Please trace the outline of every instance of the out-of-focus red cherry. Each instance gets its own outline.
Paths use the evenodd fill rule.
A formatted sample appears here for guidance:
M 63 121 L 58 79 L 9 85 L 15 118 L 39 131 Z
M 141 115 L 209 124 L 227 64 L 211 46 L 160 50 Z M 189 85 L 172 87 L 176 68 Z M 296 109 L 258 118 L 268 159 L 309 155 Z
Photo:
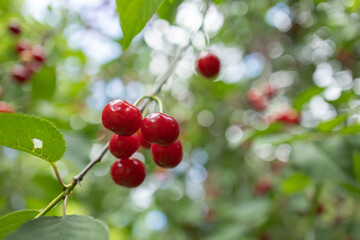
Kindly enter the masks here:
M 11 73 L 11 75 L 14 80 L 20 83 L 23 83 L 27 81 L 31 78 L 32 73 L 31 72 L 26 66 L 22 65 L 16 65 L 12 68 Z
M 267 179 L 261 179 L 257 181 L 254 186 L 253 191 L 256 196 L 262 196 L 269 192 L 271 190 L 272 186 L 271 182 Z
M 0 112 L 13 113 L 14 111 L 14 109 L 7 103 L 3 101 L 0 101 Z
M 262 92 L 254 88 L 252 89 L 250 89 L 246 94 L 246 98 L 248 102 L 251 106 L 253 108 L 256 110 L 260 111 L 265 109 L 267 106 L 267 100 L 262 93 Z

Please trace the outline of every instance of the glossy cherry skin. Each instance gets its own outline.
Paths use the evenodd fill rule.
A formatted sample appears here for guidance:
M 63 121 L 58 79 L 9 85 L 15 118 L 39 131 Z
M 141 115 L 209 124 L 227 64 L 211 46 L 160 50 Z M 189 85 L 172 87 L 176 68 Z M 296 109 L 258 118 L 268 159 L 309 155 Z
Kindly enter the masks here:
M 32 52 L 32 56 L 34 59 L 35 60 L 42 63 L 45 62 L 45 50 L 43 46 L 39 45 L 34 45 L 36 46 L 33 46 L 31 50 Z
M 23 83 L 29 80 L 31 76 L 32 73 L 31 72 L 26 66 L 20 65 L 16 65 L 12 68 L 11 73 L 11 75 L 13 79 L 20 83 Z
M 218 74 L 220 70 L 220 61 L 218 57 L 212 53 L 210 52 L 204 52 L 202 53 L 201 53 L 197 61 L 197 69 L 199 73 L 203 76 L 207 78 L 212 78 L 218 75 Z
M 140 145 L 145 148 L 149 148 L 147 149 L 151 148 L 151 144 L 145 140 L 143 136 L 141 131 L 138 131 L 137 135 Z
M 143 163 L 137 159 L 118 159 L 112 166 L 110 172 L 112 178 L 115 183 L 122 186 L 130 188 L 133 188 L 139 186 L 144 180 L 146 175 L 146 171 L 145 167 Z
M 157 112 L 158 113 L 152 113 L 146 116 L 143 120 L 141 124 L 141 131 L 143 136 L 146 141 L 152 144 L 156 144 L 162 146 L 167 146 L 175 142 L 179 135 L 179 127 L 177 121 L 172 117 L 166 114 Z
M 11 22 L 13 23 L 9 23 L 8 28 L 11 33 L 15 35 L 17 35 L 21 34 L 22 30 L 21 32 L 21 28 L 17 23 Z
M 3 101 L 0 101 L 0 112 L 13 113 L 14 111 L 14 110 L 10 105 Z
M 179 140 L 177 140 L 172 144 L 168 146 L 161 146 L 154 144 L 151 145 L 152 156 L 155 163 L 159 166 L 165 168 L 173 168 L 177 166 L 181 161 L 183 156 L 182 146 Z
M 110 130 L 119 135 L 126 136 L 132 135 L 136 133 L 139 129 L 142 122 L 142 115 L 139 109 L 127 102 L 123 100 L 115 100 L 107 104 L 103 110 L 102 115 L 102 120 L 104 127 Z
M 137 135 L 123 136 L 119 136 L 121 135 L 114 134 L 111 138 L 110 142 L 109 143 L 109 151 L 116 157 L 122 159 L 131 157 L 137 150 L 139 148 L 140 144 Z

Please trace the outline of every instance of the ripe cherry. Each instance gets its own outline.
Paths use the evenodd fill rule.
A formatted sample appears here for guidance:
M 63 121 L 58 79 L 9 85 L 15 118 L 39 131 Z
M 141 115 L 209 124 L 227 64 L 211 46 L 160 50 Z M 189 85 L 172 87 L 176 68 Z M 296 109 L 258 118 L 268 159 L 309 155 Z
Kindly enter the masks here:
M 270 180 L 265 179 L 261 179 L 257 181 L 254 186 L 253 191 L 256 196 L 262 196 L 269 192 L 271 190 L 272 186 L 272 184 L 268 181 Z
M 10 105 L 3 101 L 0 101 L 0 112 L 13 113 L 14 111 L 14 110 Z
M 21 34 L 22 30 L 21 32 L 21 27 L 16 23 L 15 22 L 11 22 L 10 24 L 9 22 L 8 28 L 11 33 L 15 35 L 17 35 Z
M 12 68 L 11 73 L 11 75 L 13 79 L 20 83 L 23 83 L 30 79 L 31 75 L 31 71 L 25 66 L 21 65 L 16 65 Z
M 165 168 L 173 168 L 177 166 L 181 161 L 183 156 L 182 146 L 179 140 L 177 140 L 172 144 L 168 146 L 161 146 L 154 144 L 151 145 L 151 149 L 154 162 L 159 166 Z
M 126 187 L 131 188 L 139 186 L 144 180 L 146 175 L 146 171 L 145 167 L 143 163 L 137 159 L 119 159 L 112 165 L 110 173 L 113 180 L 116 184 Z
M 172 117 L 166 114 L 157 112 L 158 113 L 152 113 L 144 118 L 141 124 L 141 131 L 143 136 L 146 141 L 152 144 L 156 144 L 162 146 L 167 146 L 175 142 L 179 135 L 179 127 L 177 121 Z
M 269 98 L 273 98 L 278 92 L 278 88 L 273 84 L 269 82 L 266 82 L 263 86 L 264 89 L 263 90 L 265 95 Z
M 121 135 L 114 134 L 111 138 L 111 139 L 109 143 L 109 149 L 110 151 L 115 157 L 123 159 L 124 158 L 128 158 L 136 152 L 139 147 L 139 141 L 137 135 L 123 136 L 119 136 Z
M 291 109 L 286 111 L 282 113 L 281 113 L 276 117 L 276 121 L 281 122 L 285 124 L 293 124 L 298 125 L 300 122 L 300 114 L 296 111 Z
M 220 68 L 220 61 L 218 57 L 212 53 L 210 52 L 204 52 L 202 53 L 201 53 L 197 61 L 197 69 L 199 73 L 203 76 L 207 78 L 212 78 L 219 74 Z
M 32 55 L 35 60 L 42 63 L 45 61 L 45 51 L 43 46 L 39 45 L 35 45 L 34 47 L 33 45 L 31 52 L 32 50 Z
M 132 135 L 136 133 L 139 129 L 142 122 L 142 114 L 138 108 L 123 100 L 115 100 L 107 104 L 103 110 L 102 115 L 102 120 L 104 127 L 110 130 L 119 135 L 126 136 Z
M 26 50 L 29 50 L 31 48 L 31 44 L 28 42 L 24 40 L 20 40 L 15 46 L 15 51 L 16 53 L 20 53 Z
M 145 148 L 150 148 L 151 146 L 151 144 L 145 140 L 143 136 L 141 131 L 138 131 L 137 135 L 140 145 Z
M 247 92 L 246 96 L 247 100 L 251 106 L 254 109 L 259 111 L 265 109 L 267 105 L 267 101 L 265 97 L 263 96 L 261 92 L 256 89 L 251 89 Z

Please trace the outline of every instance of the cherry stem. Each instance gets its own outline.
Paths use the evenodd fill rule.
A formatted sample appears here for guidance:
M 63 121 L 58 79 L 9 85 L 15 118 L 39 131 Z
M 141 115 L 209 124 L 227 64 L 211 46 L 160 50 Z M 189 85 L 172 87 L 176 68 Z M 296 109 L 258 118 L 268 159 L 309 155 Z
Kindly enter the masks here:
M 68 200 L 69 195 L 65 195 L 63 203 L 63 216 L 67 215 L 66 214 L 67 198 Z
M 161 99 L 156 95 L 151 95 L 153 96 L 143 96 L 137 100 L 134 104 L 136 107 L 142 100 L 147 99 L 148 99 L 152 101 L 153 100 L 157 102 L 159 108 L 159 112 L 161 112 L 162 114 L 163 110 L 163 104 Z
M 66 189 L 66 186 L 63 181 L 54 162 L 52 162 L 50 163 L 54 171 L 57 178 L 57 179 L 64 189 Z

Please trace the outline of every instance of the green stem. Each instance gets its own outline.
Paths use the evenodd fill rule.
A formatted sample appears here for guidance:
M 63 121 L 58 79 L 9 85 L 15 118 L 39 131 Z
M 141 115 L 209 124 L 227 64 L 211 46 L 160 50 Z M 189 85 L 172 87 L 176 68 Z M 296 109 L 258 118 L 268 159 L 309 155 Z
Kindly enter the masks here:
M 312 200 L 311 208 L 310 217 L 308 225 L 308 234 L 310 234 L 310 235 L 314 233 L 315 227 L 316 213 L 319 202 L 319 200 L 323 186 L 323 184 L 322 183 L 318 183 L 315 187 L 315 192 L 314 196 Z
M 63 181 L 54 162 L 52 162 L 50 163 L 54 171 L 57 178 L 57 179 L 61 185 L 62 185 L 65 190 L 66 188 L 66 186 Z
M 75 182 L 74 180 L 72 183 L 68 185 L 64 191 L 63 191 L 55 198 L 43 209 L 42 209 L 40 213 L 33 218 L 35 219 L 45 215 L 47 213 L 56 206 L 57 206 L 58 203 L 64 199 L 64 197 L 70 195 L 73 190 L 77 184 L 76 180 Z
M 159 109 L 159 112 L 163 113 L 163 104 L 161 99 L 156 95 L 152 95 L 150 96 L 143 96 L 138 99 L 134 104 L 136 107 L 142 100 L 146 99 L 150 99 L 152 101 L 156 101 L 158 105 Z

